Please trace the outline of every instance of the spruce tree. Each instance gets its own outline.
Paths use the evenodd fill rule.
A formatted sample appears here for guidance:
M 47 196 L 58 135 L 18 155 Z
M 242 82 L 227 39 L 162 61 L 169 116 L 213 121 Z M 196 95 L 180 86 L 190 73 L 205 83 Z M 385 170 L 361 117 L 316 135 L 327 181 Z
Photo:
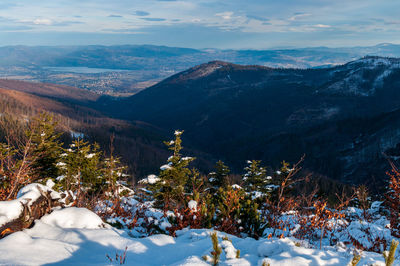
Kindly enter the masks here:
M 76 139 L 70 144 L 69 148 L 65 150 L 65 153 L 61 155 L 61 162 L 58 164 L 63 175 L 60 179 L 61 187 L 65 190 L 71 190 L 75 192 L 78 198 L 84 194 L 92 194 L 100 191 L 105 184 L 104 178 L 102 175 L 102 169 L 100 161 L 100 155 L 99 148 L 97 144 L 92 145 L 81 139 Z
M 44 181 L 49 178 L 55 180 L 59 173 L 59 170 L 57 166 L 62 152 L 62 143 L 59 141 L 61 134 L 56 132 L 56 128 L 57 124 L 54 120 L 53 116 L 47 113 L 42 113 L 33 119 L 29 126 L 29 128 L 26 132 L 27 137 L 31 139 L 33 150 L 33 156 L 35 160 L 32 165 L 34 175 L 37 176 L 39 181 L 42 180 Z
M 104 179 L 107 184 L 108 188 L 108 192 L 112 193 L 113 198 L 118 196 L 117 181 L 123 177 L 128 175 L 125 174 L 127 167 L 121 164 L 120 158 L 115 156 L 114 153 L 114 148 L 113 143 L 114 139 L 114 135 L 112 135 L 110 139 L 110 152 L 109 156 L 104 159 L 103 176 Z
M 217 192 L 219 188 L 226 188 L 228 185 L 228 178 L 230 171 L 229 167 L 224 164 L 220 159 L 216 164 L 215 167 L 215 172 L 210 173 L 208 178 L 210 185 L 210 193 L 214 194 L 215 193 Z
M 267 177 L 267 173 L 265 168 L 260 166 L 261 162 L 262 161 L 256 160 L 251 160 L 253 161 L 248 161 L 248 165 L 243 169 L 247 172 L 243 175 L 244 186 L 245 190 L 249 192 L 257 191 L 260 192 L 264 193 L 268 192 L 267 185 L 271 183 L 269 182 L 271 181 L 269 177 Z
M 182 157 L 181 152 L 182 148 L 181 143 L 182 143 L 181 138 L 183 131 L 175 131 L 175 140 L 164 142 L 170 151 L 172 151 L 172 155 L 167 159 L 167 164 L 160 167 L 159 180 L 153 184 L 150 185 L 150 188 L 156 201 L 155 204 L 166 212 L 168 210 L 172 210 L 184 206 L 186 201 L 185 190 L 187 191 L 187 185 L 191 177 L 194 173 L 189 167 L 189 163 L 195 159 L 191 157 Z

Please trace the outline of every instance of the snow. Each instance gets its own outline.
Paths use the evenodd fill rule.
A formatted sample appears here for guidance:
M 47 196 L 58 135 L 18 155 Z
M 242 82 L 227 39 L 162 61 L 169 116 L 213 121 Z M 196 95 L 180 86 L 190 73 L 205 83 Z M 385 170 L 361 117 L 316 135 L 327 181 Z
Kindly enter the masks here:
M 105 225 L 99 216 L 85 208 L 79 208 L 71 207 L 69 208 L 55 210 L 50 214 L 44 216 L 41 220 L 43 222 L 54 227 L 69 228 L 83 228 L 92 229 L 105 227 Z
M 125 231 L 105 226 L 97 215 L 86 209 L 78 208 L 67 208 L 57 210 L 37 221 L 33 228 L 11 234 L 0 241 L 0 264 L 13 265 L 39 265 L 51 263 L 61 265 L 110 265 L 106 255 L 113 257 L 117 254 L 122 255 L 127 248 L 126 259 L 126 265 L 210 265 L 201 258 L 205 255 L 209 255 L 212 250 L 210 234 L 215 231 L 207 229 L 185 229 L 177 232 L 177 238 L 166 235 L 160 234 L 142 238 L 133 238 Z M 277 239 L 264 239 L 240 238 L 216 231 L 223 251 L 221 255 L 221 265 L 261 265 L 264 260 L 272 265 L 346 265 L 352 260 L 352 255 L 343 249 L 333 247 L 320 250 L 302 247 L 293 238 Z M 375 253 L 364 252 L 359 265 L 378 265 L 383 263 L 383 255 Z M 236 258 L 236 250 L 240 250 L 240 258 Z
M 223 240 L 221 243 L 221 245 L 226 255 L 226 258 L 229 259 L 234 259 L 238 256 L 236 255 L 237 251 L 236 249 L 233 245 L 231 241 L 227 240 Z
M 91 154 L 87 154 L 85 157 L 89 159 L 94 157 L 95 156 L 97 155 L 94 153 L 89 153 Z
M 36 200 L 41 196 L 41 191 L 51 191 L 50 197 L 55 198 L 60 198 L 60 195 L 58 193 L 43 185 L 35 183 L 33 183 L 26 186 L 19 191 L 17 195 L 17 199 L 9 201 L 0 201 L 0 227 L 8 222 L 18 218 L 23 210 L 23 204 L 30 204 Z
M 62 162 L 58 162 L 56 165 L 56 166 L 61 167 L 66 166 L 66 163 Z
M 349 235 L 356 240 L 362 245 L 369 250 L 376 243 L 378 239 L 386 239 L 387 242 L 390 243 L 391 233 L 389 229 L 384 227 L 390 225 L 388 220 L 386 226 L 383 227 L 378 224 L 372 223 L 366 221 L 362 221 L 356 220 L 351 222 L 348 228 Z M 368 232 L 368 234 L 365 233 Z
M 197 202 L 193 200 L 190 200 L 188 203 L 188 205 L 189 209 L 193 210 L 197 210 Z
M 234 189 L 236 189 L 239 190 L 243 188 L 241 186 L 237 184 L 233 184 L 232 187 Z
M 143 184 L 153 184 L 160 180 L 160 178 L 155 175 L 148 175 L 147 177 L 139 181 L 138 182 L 138 183 Z
M 133 229 L 118 230 L 103 222 L 100 217 L 88 209 L 72 207 L 62 208 L 58 207 L 35 222 L 32 228 L 13 233 L 0 240 L 0 265 L 39 265 L 48 264 L 71 265 L 113 265 L 106 257 L 115 258 L 115 254 L 122 255 L 126 248 L 126 265 L 210 265 L 212 248 L 211 234 L 216 232 L 222 252 L 220 265 L 261 265 L 265 262 L 274 265 L 348 265 L 355 252 L 361 254 L 361 260 L 358 265 L 384 265 L 383 254 L 356 250 L 352 245 L 344 245 L 353 238 L 369 249 L 379 238 L 390 242 L 392 237 L 388 228 L 389 222 L 385 216 L 381 216 L 378 212 L 381 202 L 374 202 L 367 212 L 371 218 L 367 221 L 361 218 L 363 211 L 354 207 L 346 209 L 347 216 L 352 217 L 345 230 L 335 230 L 338 241 L 336 245 L 330 245 L 328 239 L 324 237 L 321 250 L 310 239 L 304 240 L 297 239 L 292 236 L 299 228 L 299 224 L 293 224 L 292 229 L 284 232 L 287 237 L 282 239 L 262 237 L 258 240 L 251 238 L 241 238 L 211 229 L 192 229 L 188 227 L 176 232 L 176 238 L 165 234 L 150 234 L 144 229 L 145 219 L 140 217 Z M 40 191 L 50 190 L 54 199 L 60 195 L 50 189 L 55 183 L 48 181 L 46 186 L 38 184 L 32 184 L 20 189 L 17 200 L 0 202 L 0 223 L 19 216 L 23 203 L 29 204 L 40 196 Z M 166 232 L 171 225 L 167 217 L 175 215 L 169 211 L 166 218 L 162 211 L 151 207 L 151 202 L 141 203 L 131 197 L 121 197 L 124 209 L 134 211 L 142 209 L 147 220 Z M 295 215 L 295 211 L 282 214 L 282 220 L 290 222 Z M 188 202 L 189 209 L 196 209 L 198 203 L 193 200 Z M 109 222 L 125 222 L 116 216 L 106 220 Z M 272 229 L 268 228 L 264 231 L 267 236 Z M 339 225 L 347 222 L 339 220 L 335 222 Z M 394 265 L 400 265 L 398 259 Z
M 0 226 L 1 226 L 10 221 L 14 219 L 18 218 L 23 209 L 23 208 L 19 200 L 14 200 L 12 201 L 8 201 L 0 202 Z
M 162 165 L 160 168 L 160 170 L 164 171 L 165 170 L 171 169 L 172 167 L 168 164 L 164 164 L 166 165 Z

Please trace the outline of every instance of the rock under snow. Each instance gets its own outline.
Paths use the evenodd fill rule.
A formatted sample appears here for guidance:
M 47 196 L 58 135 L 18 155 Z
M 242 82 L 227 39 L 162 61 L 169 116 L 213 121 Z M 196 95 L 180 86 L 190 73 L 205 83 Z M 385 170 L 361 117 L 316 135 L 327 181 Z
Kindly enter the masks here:
M 47 224 L 55 227 L 68 228 L 81 228 L 92 229 L 101 228 L 105 227 L 105 225 L 99 216 L 85 208 L 70 207 L 70 208 L 55 210 L 51 213 L 42 217 L 41 221 Z

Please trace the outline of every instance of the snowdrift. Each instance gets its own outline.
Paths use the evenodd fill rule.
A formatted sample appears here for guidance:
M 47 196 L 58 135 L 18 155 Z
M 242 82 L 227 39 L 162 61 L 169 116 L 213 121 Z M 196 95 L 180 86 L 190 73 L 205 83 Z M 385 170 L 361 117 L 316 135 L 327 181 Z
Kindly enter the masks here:
M 210 235 L 214 230 L 204 229 L 186 229 L 178 231 L 176 238 L 164 234 L 154 235 L 142 238 L 133 238 L 130 231 L 118 230 L 103 222 L 99 216 L 89 210 L 82 208 L 68 207 L 70 208 L 56 208 L 50 213 L 35 221 L 32 228 L 13 233 L 0 240 L 0 265 L 41 265 L 45 264 L 74 265 L 109 265 L 117 262 L 109 260 L 108 256 L 113 259 L 116 255 L 123 255 L 126 249 L 126 265 L 211 265 L 201 257 L 211 254 L 212 246 Z M 264 263 L 272 265 L 348 265 L 353 257 L 353 251 L 341 245 L 330 247 L 326 246 L 321 249 L 308 248 L 307 244 L 294 238 L 276 239 L 278 238 L 266 239 L 240 238 L 217 231 L 220 245 L 222 248 L 221 265 L 260 265 Z M 20 209 L 18 202 L 28 202 L 38 197 L 37 185 L 31 185 L 21 190 L 20 196 L 17 200 L 8 202 L 0 202 L 0 222 L 4 223 L 18 216 Z M 382 254 L 362 251 L 360 265 L 385 265 Z M 236 250 L 240 250 L 240 257 L 236 258 Z M 43 185 L 42 189 L 49 189 Z M 396 265 L 400 265 L 398 259 Z

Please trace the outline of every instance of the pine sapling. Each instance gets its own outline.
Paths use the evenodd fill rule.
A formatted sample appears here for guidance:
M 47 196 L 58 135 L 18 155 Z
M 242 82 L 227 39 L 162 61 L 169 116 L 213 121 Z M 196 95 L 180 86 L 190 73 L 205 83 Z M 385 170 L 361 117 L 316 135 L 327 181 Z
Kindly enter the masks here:
M 391 245 L 389 251 L 384 251 L 383 254 L 385 261 L 386 266 L 392 266 L 394 264 L 395 258 L 395 254 L 397 247 L 399 243 L 399 242 L 393 239 L 391 243 Z
M 223 235 L 222 240 L 227 241 L 233 242 L 229 239 L 229 237 L 228 236 L 224 236 Z
M 350 264 L 352 266 L 356 266 L 359 262 L 361 259 L 361 255 L 356 253 L 354 253 L 352 260 Z
M 265 261 L 263 261 L 262 266 L 270 266 L 270 263 L 269 263 Z
M 222 252 L 222 248 L 219 246 L 218 237 L 216 232 L 215 232 L 211 234 L 211 238 L 213 246 L 213 251 L 211 251 L 212 259 L 212 263 L 214 266 L 218 265 L 220 260 L 220 256 Z

